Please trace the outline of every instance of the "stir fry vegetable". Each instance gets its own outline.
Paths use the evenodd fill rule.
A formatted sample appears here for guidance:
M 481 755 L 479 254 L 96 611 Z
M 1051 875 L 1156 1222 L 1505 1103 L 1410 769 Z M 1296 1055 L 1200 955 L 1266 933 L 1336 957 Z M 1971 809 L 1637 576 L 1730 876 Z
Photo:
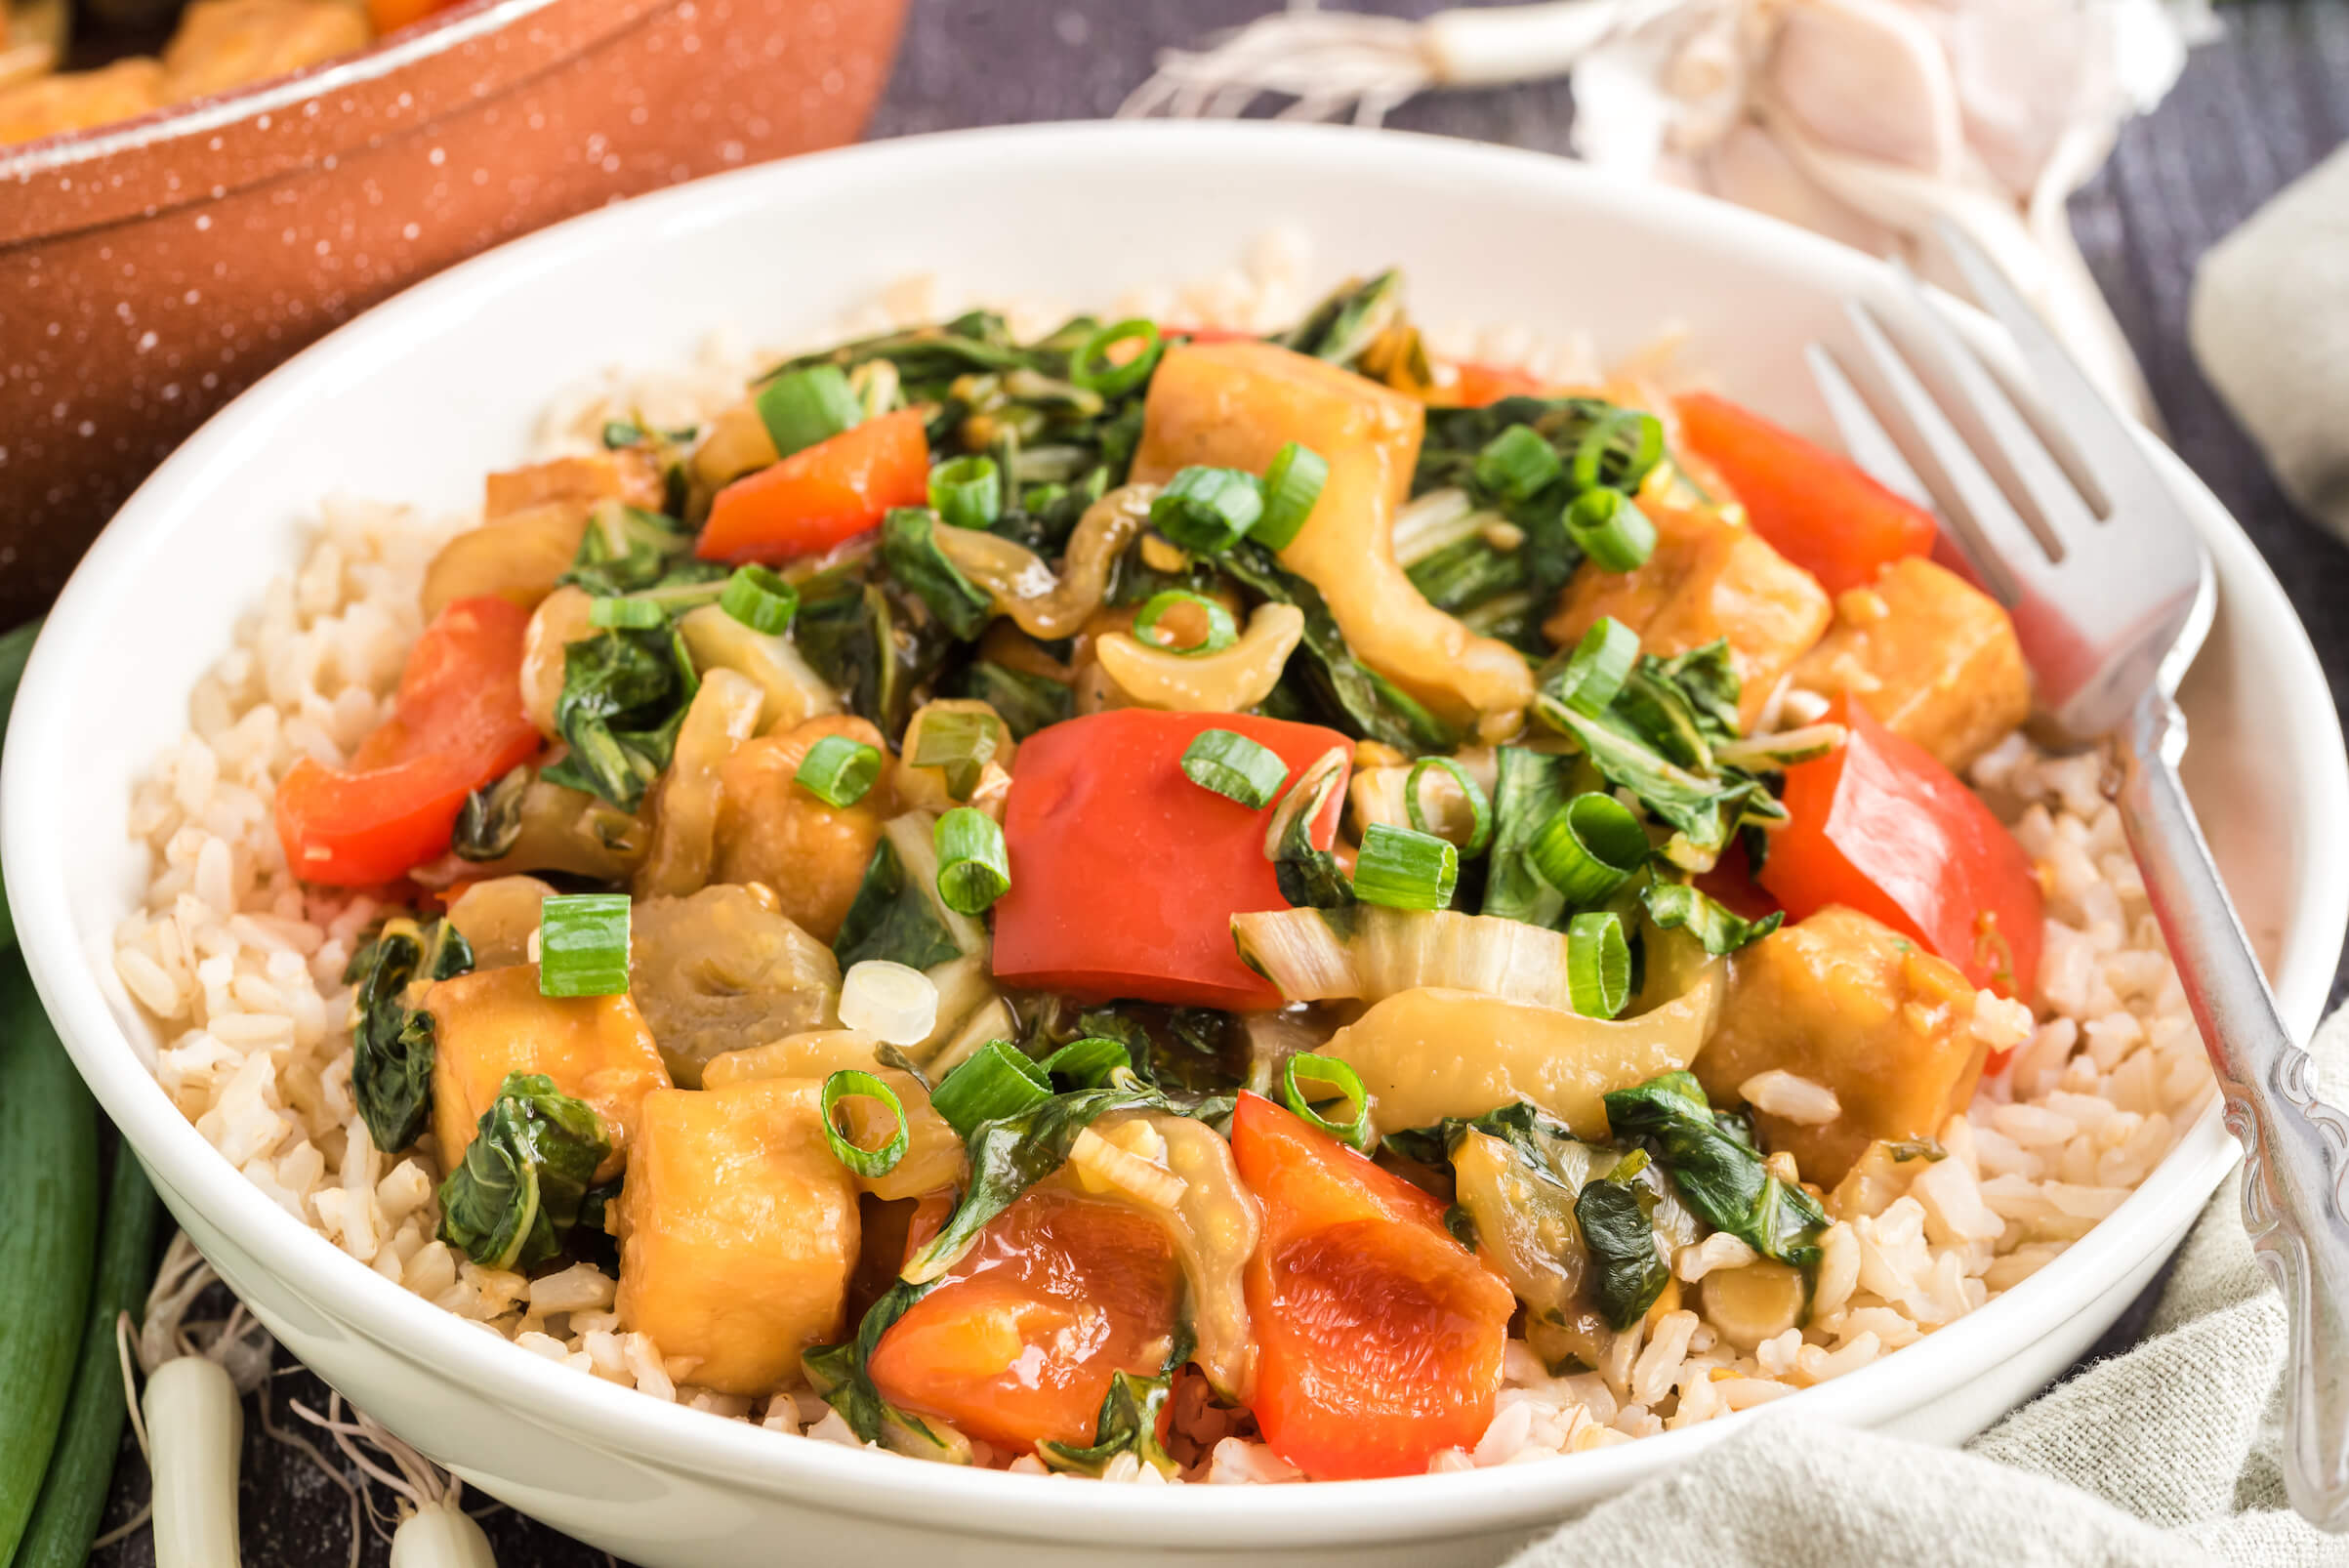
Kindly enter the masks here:
M 375 1149 L 438 1163 L 437 1235 L 479 1269 L 611 1280 L 611 1326 L 651 1341 L 666 1377 L 725 1397 L 827 1402 L 836 1433 L 938 1462 L 1197 1479 L 1231 1433 L 1315 1480 L 1464 1465 L 1494 1423 L 1506 1357 L 1587 1375 L 1663 1420 L 1694 1393 L 1639 1360 L 1703 1319 L 1717 1356 L 1781 1354 L 1815 1297 L 1852 1300 L 1846 1193 L 1884 1186 L 1890 1149 L 1927 1149 L 1991 1068 L 1987 1040 L 2034 991 L 2041 908 L 2029 858 L 1954 773 L 2020 719 L 2029 680 L 2002 609 L 1928 559 L 1928 519 L 1761 418 L 1706 395 L 1656 408 L 1428 354 L 1391 271 L 1349 283 L 1270 338 L 1081 317 L 1029 342 L 984 311 L 798 356 L 685 432 L 614 417 L 604 452 L 495 475 L 481 527 L 441 552 L 392 718 L 342 768 L 297 762 L 276 802 L 289 865 L 327 887 L 392 886 L 350 964 L 353 1098 Z

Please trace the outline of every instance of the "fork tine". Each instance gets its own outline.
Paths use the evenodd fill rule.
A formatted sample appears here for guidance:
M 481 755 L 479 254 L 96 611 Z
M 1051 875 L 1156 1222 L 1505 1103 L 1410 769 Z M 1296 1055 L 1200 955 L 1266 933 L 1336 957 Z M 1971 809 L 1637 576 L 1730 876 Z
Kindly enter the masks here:
M 2075 485 L 2000 386 L 1931 301 L 1915 275 L 1896 258 L 1891 267 L 1912 307 L 1917 325 L 1962 401 L 2040 516 L 2041 538 L 2051 556 L 2061 557 L 2067 539 L 2076 539 L 2095 520 Z
M 1962 229 L 1943 219 L 1935 223 L 1935 233 L 1959 269 L 1976 301 L 2005 328 L 2023 354 L 2050 420 L 2070 443 L 2110 503 L 2144 471 L 2144 453 L 2130 428 L 2001 270 Z
M 1885 431 L 1830 350 L 1816 342 L 1806 346 L 1805 356 L 1815 383 L 1843 440 L 1848 456 L 1878 482 L 1918 507 L 1930 510 L 1936 506 L 1930 490 L 1908 462 L 1889 433 Z
M 2046 553 L 1865 305 L 1855 299 L 1846 302 L 1846 313 L 1891 398 L 1938 472 L 1940 484 L 1927 480 L 1943 517 L 1952 525 L 1966 553 L 1990 582 L 1995 596 L 2011 608 L 2024 597 L 2017 574 L 2022 564 L 2046 558 Z

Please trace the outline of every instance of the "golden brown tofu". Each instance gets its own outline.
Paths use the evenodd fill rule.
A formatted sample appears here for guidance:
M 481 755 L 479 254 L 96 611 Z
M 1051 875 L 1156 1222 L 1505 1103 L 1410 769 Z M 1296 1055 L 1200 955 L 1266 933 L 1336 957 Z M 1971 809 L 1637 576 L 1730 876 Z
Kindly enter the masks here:
M 1831 906 L 1763 939 L 1741 954 L 1722 1019 L 1693 1068 L 1716 1105 L 1742 1102 L 1740 1086 L 1757 1074 L 1777 1068 L 1824 1086 L 1835 1094 L 1840 1112 L 1829 1123 L 1812 1125 L 1763 1113 L 1754 1118 L 1764 1148 L 1792 1152 L 1805 1180 L 1832 1187 L 1872 1141 L 1933 1136 L 1951 1115 L 1969 1104 L 1985 1061 L 1986 1047 L 1970 1030 L 1976 993 L 1958 969 L 1870 917 L 1840 906 Z
M 362 49 L 372 36 L 362 7 L 338 0 L 197 0 L 185 12 L 163 56 L 169 97 L 174 101 L 225 92 Z
M 830 1150 L 820 1124 L 820 1082 L 778 1079 L 706 1091 L 658 1090 L 642 1105 L 639 1139 L 614 1215 L 621 1258 L 616 1308 L 625 1328 L 649 1335 L 666 1356 L 694 1358 L 680 1381 L 743 1396 L 763 1394 L 798 1377 L 802 1352 L 838 1336 L 859 1236 L 856 1193 L 848 1173 Z
M 147 112 L 165 103 L 163 66 L 154 60 L 135 57 L 96 69 L 42 76 L 0 89 L 0 145 L 111 123 Z
M 577 556 L 588 522 L 587 511 L 574 503 L 549 502 L 513 512 L 454 536 L 435 555 L 426 572 L 419 602 L 428 621 L 449 603 L 467 598 L 494 595 L 532 610 L 553 592 Z
M 1846 692 L 1888 728 L 1931 752 L 1954 772 L 1961 769 L 2026 720 L 2031 706 L 2031 679 L 2009 617 L 1996 601 L 1953 572 L 1923 557 L 1909 557 L 1890 566 L 1873 586 L 1848 591 L 1837 598 L 1835 621 L 1826 638 L 1795 666 L 1794 685 L 1831 697 Z
M 1328 478 L 1300 532 L 1279 555 L 1283 565 L 1318 586 L 1347 641 L 1364 662 L 1455 723 L 1518 713 L 1533 695 L 1523 657 L 1501 642 L 1481 637 L 1431 604 L 1413 587 L 1393 556 L 1392 520 L 1411 484 L 1423 428 L 1423 412 L 1417 400 L 1322 361 L 1269 344 L 1238 341 L 1170 348 L 1152 378 L 1133 475 L 1137 482 L 1161 482 L 1187 465 L 1226 466 L 1261 474 L 1286 442 L 1298 441 L 1325 458 Z
M 671 1085 L 650 1031 L 627 995 L 551 999 L 540 994 L 538 966 L 526 964 L 479 971 L 437 982 L 427 992 L 424 1007 L 435 1018 L 436 1044 L 433 1067 L 433 1123 L 444 1170 L 454 1170 L 509 1073 L 546 1075 L 561 1093 L 589 1103 L 601 1117 L 614 1147 L 598 1177 L 606 1180 L 623 1166 L 636 1135 L 639 1107 L 649 1092 Z
M 1733 666 L 1742 683 L 1741 720 L 1750 728 L 1777 683 L 1825 633 L 1833 614 L 1830 598 L 1814 577 L 1791 563 L 1750 527 L 1710 513 L 1650 505 L 1645 509 L 1657 528 L 1657 545 L 1646 563 L 1628 573 L 1609 572 L 1588 561 L 1579 568 L 1543 630 L 1552 642 L 1570 648 L 1602 617 L 1613 617 L 1640 635 L 1642 651 L 1669 657 L 1727 638 Z
M 598 503 L 612 499 L 648 510 L 659 510 L 664 500 L 662 479 L 648 457 L 637 449 L 561 458 L 486 475 L 482 516 L 491 520 L 527 509 L 556 502 L 570 504 L 582 513 Z
M 795 782 L 796 770 L 811 746 L 825 735 L 838 734 L 886 750 L 886 743 L 873 724 L 854 716 L 831 715 L 808 719 L 781 734 L 759 737 L 740 744 L 721 765 L 714 883 L 762 883 L 774 891 L 780 913 L 826 945 L 835 938 L 871 859 L 890 805 L 886 785 L 877 786 L 851 806 L 836 808 Z

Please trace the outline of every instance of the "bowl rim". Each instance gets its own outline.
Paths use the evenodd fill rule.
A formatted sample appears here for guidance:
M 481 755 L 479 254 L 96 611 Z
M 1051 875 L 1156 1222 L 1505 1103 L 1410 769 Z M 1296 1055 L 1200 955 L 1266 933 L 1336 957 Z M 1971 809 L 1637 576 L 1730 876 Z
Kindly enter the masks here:
M 1621 183 L 1550 154 L 1413 134 L 1266 123 L 1109 122 L 1001 127 L 867 144 L 716 176 L 574 218 L 463 263 L 345 325 L 278 367 L 220 412 L 147 479 L 102 534 L 61 597 L 26 673 L 14 723 L 34 740 L 0 759 L 0 862 L 34 982 L 82 1074 L 151 1171 L 251 1259 L 386 1351 L 602 1450 L 831 1510 L 886 1518 L 947 1516 L 983 1535 L 1060 1541 L 1153 1529 L 1199 1547 L 1299 1546 L 1530 1527 L 1666 1468 L 1751 1425 L 1759 1409 L 1575 1457 L 1574 1465 L 1512 1466 L 1385 1482 L 1178 1489 L 1059 1486 L 1047 1478 L 957 1469 L 819 1442 L 774 1444 L 769 1433 L 574 1374 L 475 1329 L 375 1272 L 271 1202 L 212 1147 L 171 1102 L 115 1018 L 72 931 L 69 854 L 41 832 L 45 805 L 71 787 L 64 768 L 45 762 L 72 730 L 74 650 L 107 636 L 105 584 L 151 546 L 205 516 L 176 501 L 182 485 L 203 491 L 209 471 L 241 467 L 248 432 L 298 405 L 342 354 L 372 339 L 428 340 L 474 289 L 627 251 L 639 234 L 722 223 L 747 199 L 787 203 L 799 183 L 851 177 L 869 189 L 899 170 L 960 160 L 980 175 L 1010 160 L 1177 144 L 1186 157 L 1276 156 L 1361 174 L 1406 168 L 1629 218 L 1659 232 L 1681 227 L 1793 261 L 1851 287 L 1884 274 L 1882 263 L 1774 220 L 1681 190 Z M 2031 1280 L 1884 1360 L 1802 1392 L 1793 1412 L 1844 1424 L 1879 1424 L 1958 1388 L 1982 1368 L 2060 1326 L 2189 1222 L 2238 1156 L 2213 1104 L 2121 1207 Z M 2302 892 L 2278 987 L 2288 1018 L 2303 1036 L 2315 1023 L 2349 917 L 2349 882 Z M 2333 863 L 2349 844 L 2349 769 L 2336 724 L 2311 763 L 2329 809 L 2303 826 L 2312 863 Z M 2295 685 L 2327 689 L 2306 633 L 2293 619 L 2283 656 Z M 2247 538 L 2230 522 L 2210 543 L 2287 602 Z M 2146 438 L 2198 514 L 2225 516 L 2183 464 Z M 1963 329 L 1990 344 L 1988 323 L 1969 315 Z

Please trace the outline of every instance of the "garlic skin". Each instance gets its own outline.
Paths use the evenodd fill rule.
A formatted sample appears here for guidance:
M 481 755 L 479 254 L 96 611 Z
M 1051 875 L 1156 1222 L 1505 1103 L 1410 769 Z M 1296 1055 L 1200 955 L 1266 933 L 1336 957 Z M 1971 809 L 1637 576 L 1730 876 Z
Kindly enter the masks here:
M 2065 202 L 2104 162 L 2122 120 L 2153 107 L 2178 77 L 2188 45 L 2215 33 L 2205 0 L 1578 0 L 1444 12 L 1420 24 L 1318 9 L 1305 0 L 1202 51 L 1170 51 L 1119 114 L 1237 115 L 1266 92 L 1293 98 L 1282 117 L 1378 120 L 1420 91 L 1571 74 L 1577 105 L 1570 143 L 1584 160 L 1621 174 L 1681 185 L 1767 213 L 1876 255 L 1901 258 L 1930 280 L 1958 288 L 1930 237 L 1936 221 L 1953 222 L 1999 263 L 2116 402 L 2151 421 L 2154 409 L 2137 366 L 2072 238 Z

